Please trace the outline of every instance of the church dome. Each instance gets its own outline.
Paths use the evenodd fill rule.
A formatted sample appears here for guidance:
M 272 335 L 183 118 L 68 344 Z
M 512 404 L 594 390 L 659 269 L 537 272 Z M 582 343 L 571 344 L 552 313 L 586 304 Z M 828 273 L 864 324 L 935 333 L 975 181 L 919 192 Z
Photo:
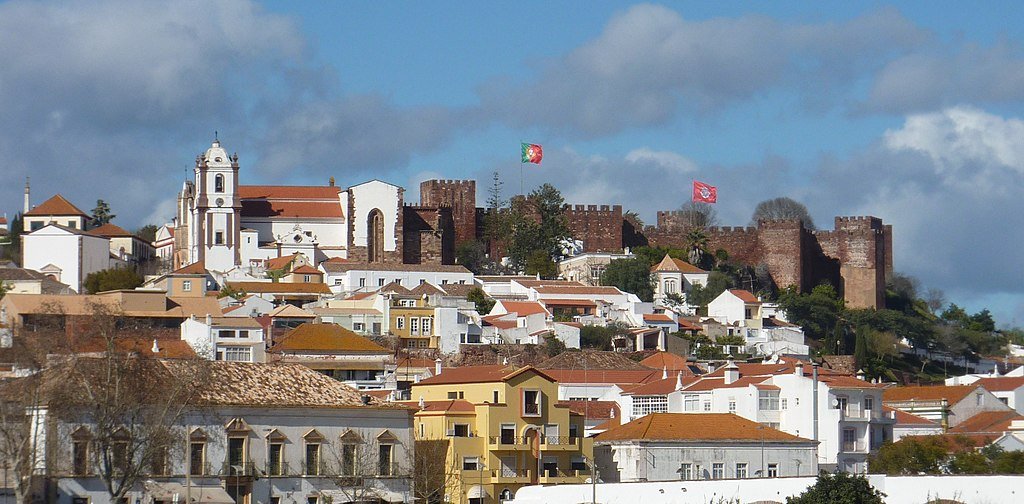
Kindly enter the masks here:
M 207 149 L 203 156 L 203 158 L 208 165 L 230 165 L 231 161 L 225 149 L 221 145 L 218 139 L 215 139 L 210 148 Z

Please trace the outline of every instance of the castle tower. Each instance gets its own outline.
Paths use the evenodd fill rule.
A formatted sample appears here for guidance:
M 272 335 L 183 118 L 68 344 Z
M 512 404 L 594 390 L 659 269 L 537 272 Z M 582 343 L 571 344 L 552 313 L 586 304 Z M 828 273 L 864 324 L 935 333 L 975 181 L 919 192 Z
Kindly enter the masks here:
M 218 271 L 227 271 L 240 264 L 239 246 L 240 242 L 240 221 L 241 201 L 238 194 L 238 171 L 237 154 L 229 156 L 216 138 L 210 148 L 197 157 L 195 169 L 195 200 L 190 244 L 192 249 L 191 261 L 204 261 L 206 269 Z
M 450 208 L 454 224 L 454 245 L 476 239 L 476 180 L 428 180 L 420 183 L 420 207 Z

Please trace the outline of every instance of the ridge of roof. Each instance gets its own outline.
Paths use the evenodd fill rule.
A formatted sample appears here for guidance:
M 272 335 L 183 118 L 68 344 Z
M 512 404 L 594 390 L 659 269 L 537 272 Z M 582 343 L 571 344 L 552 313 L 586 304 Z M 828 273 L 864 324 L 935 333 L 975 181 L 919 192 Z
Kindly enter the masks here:
M 26 216 L 47 216 L 51 215 L 62 216 L 80 216 L 88 218 L 90 216 L 84 212 L 58 193 L 53 196 L 24 214 Z

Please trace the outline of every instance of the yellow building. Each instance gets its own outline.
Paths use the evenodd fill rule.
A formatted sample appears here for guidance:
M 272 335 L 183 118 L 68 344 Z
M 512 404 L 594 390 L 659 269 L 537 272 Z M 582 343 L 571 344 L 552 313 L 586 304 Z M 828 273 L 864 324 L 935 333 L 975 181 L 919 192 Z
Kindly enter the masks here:
M 446 476 L 444 483 L 446 500 L 453 503 L 476 504 L 495 503 L 512 498 L 520 487 L 533 484 L 582 483 L 590 477 L 589 465 L 593 455 L 593 439 L 584 438 L 584 418 L 557 402 L 557 383 L 551 376 L 530 366 L 518 369 L 501 365 L 451 368 L 412 386 L 411 403 L 420 406 L 413 423 L 417 441 L 446 440 L 447 445 L 444 469 Z
M 435 308 L 429 305 L 426 299 L 418 296 L 402 296 L 394 295 L 390 301 L 389 320 L 391 334 L 400 338 L 402 347 L 411 349 L 420 348 L 438 348 L 438 343 L 434 328 Z

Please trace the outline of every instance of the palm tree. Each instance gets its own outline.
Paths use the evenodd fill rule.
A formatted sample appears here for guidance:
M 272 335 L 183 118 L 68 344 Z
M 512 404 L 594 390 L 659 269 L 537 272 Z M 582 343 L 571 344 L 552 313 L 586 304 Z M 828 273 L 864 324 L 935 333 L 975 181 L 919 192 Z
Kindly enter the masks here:
M 699 264 L 703 258 L 707 253 L 708 239 L 702 228 L 692 228 L 686 235 L 689 262 L 695 265 Z

